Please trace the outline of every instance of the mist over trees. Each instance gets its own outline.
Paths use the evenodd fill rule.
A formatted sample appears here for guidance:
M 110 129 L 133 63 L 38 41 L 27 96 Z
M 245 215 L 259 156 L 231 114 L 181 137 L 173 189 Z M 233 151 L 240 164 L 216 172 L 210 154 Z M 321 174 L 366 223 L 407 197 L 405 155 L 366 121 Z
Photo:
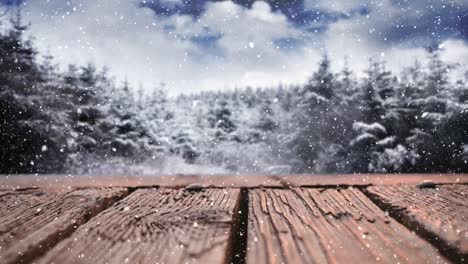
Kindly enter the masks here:
M 428 49 L 428 64 L 415 63 L 398 74 L 390 72 L 381 60 L 372 59 L 362 79 L 346 65 L 340 73 L 331 72 L 329 58 L 325 55 L 306 85 L 257 89 L 248 88 L 225 91 L 208 91 L 169 97 L 164 89 L 156 88 L 150 93 L 138 92 L 126 82 L 118 83 L 103 69 L 98 69 L 93 65 L 69 65 L 66 70 L 59 69 L 51 55 L 39 54 L 24 33 L 26 29 L 19 16 L 0 32 L 0 173 L 93 173 L 106 170 L 110 172 L 144 164 L 151 166 L 153 172 L 158 172 L 158 166 L 165 166 L 167 157 L 175 157 L 187 164 L 216 168 L 223 172 L 256 173 L 290 173 L 449 172 L 468 172 L 468 72 L 459 80 L 450 79 L 450 71 L 458 66 L 442 62 L 439 49 Z

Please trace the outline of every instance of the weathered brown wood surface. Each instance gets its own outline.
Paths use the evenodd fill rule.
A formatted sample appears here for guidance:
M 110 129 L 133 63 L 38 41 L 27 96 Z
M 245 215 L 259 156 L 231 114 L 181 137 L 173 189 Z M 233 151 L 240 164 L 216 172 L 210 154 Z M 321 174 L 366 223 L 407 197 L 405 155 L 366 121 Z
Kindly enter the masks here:
M 287 175 L 275 176 L 275 178 L 281 181 L 284 185 L 293 186 L 328 186 L 330 187 L 335 185 L 356 186 L 379 185 L 416 185 L 424 181 L 430 181 L 443 184 L 449 183 L 468 184 L 468 174 L 360 174 L 352 175 L 348 174 L 312 175 L 308 175 Z
M 37 262 L 40 263 L 125 263 L 223 263 L 227 257 L 228 241 L 233 221 L 233 215 L 238 199 L 239 190 L 233 189 L 210 189 L 191 191 L 180 189 L 141 189 L 133 193 L 76 230 L 74 234 L 60 243 Z
M 255 190 L 250 193 L 249 214 L 249 228 L 247 254 L 247 263 L 371 263 L 375 262 L 384 263 L 443 263 L 447 261 L 428 243 L 415 235 L 394 220 L 390 218 L 357 189 L 330 189 L 296 188 L 292 190 Z
M 76 228 L 126 194 L 127 189 L 94 189 L 59 191 L 46 191 L 38 189 L 12 190 L 6 190 L 0 191 L 0 263 L 9 263 L 28 262 L 38 255 L 48 250 L 63 238 L 72 233 Z
M 117 176 L 103 175 L 40 175 L 36 176 L 32 175 L 0 175 L 0 189 L 40 187 L 45 188 L 61 188 L 66 189 L 72 187 L 146 187 L 150 186 L 157 187 L 183 187 L 195 183 L 201 184 L 205 186 L 232 188 L 246 187 L 250 188 L 261 187 L 302 186 L 335 186 L 340 185 L 357 186 L 380 185 L 392 185 L 407 184 L 416 185 L 425 180 L 430 180 L 436 183 L 447 183 L 468 184 L 468 174 L 360 174 L 356 175 L 336 174 L 329 175 L 237 175 L 233 176 L 225 175 L 180 175 L 158 176 L 144 175 L 146 176 L 127 176 L 121 175 Z
M 230 263 L 448 263 L 466 263 L 468 202 L 466 198 L 468 175 L 410 175 L 370 174 L 362 175 L 211 176 L 205 175 L 171 176 L 79 176 L 43 175 L 0 176 L 0 263 Z M 425 181 L 422 188 L 416 186 Z
M 448 254 L 456 255 L 455 260 L 462 262 L 462 260 L 468 261 L 468 185 L 441 185 L 434 188 L 421 188 L 414 186 L 373 186 L 368 188 L 368 191 L 377 202 L 380 203 L 408 226 L 422 235 L 432 242 L 439 245 L 441 249 L 447 251 Z
M 149 175 L 141 176 L 134 176 L 80 175 L 41 175 L 37 176 L 31 175 L 0 175 L 0 189 L 39 187 L 46 188 L 59 188 L 66 189 L 72 187 L 146 187 L 150 186 L 155 187 L 184 187 L 196 183 L 208 187 L 221 187 L 230 188 L 266 186 L 271 187 L 278 187 L 283 186 L 282 182 L 274 176 L 260 175 L 238 175 L 234 176 L 224 175 L 185 175 L 153 176 Z

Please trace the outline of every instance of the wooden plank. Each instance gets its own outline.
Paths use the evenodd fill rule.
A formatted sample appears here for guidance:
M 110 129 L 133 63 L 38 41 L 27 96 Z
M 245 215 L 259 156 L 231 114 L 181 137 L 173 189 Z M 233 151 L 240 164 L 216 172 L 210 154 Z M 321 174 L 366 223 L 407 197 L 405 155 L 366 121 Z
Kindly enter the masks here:
M 446 263 L 446 259 L 438 253 L 434 247 L 414 234 L 396 221 L 390 218 L 357 189 L 330 189 L 296 188 L 292 190 L 274 189 L 259 189 L 251 190 L 249 196 L 249 219 L 247 253 L 247 263 L 400 263 Z
M 246 187 L 246 188 L 259 187 L 281 187 L 284 185 L 277 179 L 269 175 L 250 175 L 205 175 L 201 177 L 200 182 L 201 183 L 207 186 L 235 188 Z
M 193 183 L 214 187 L 237 188 L 245 187 L 249 188 L 262 186 L 267 187 L 298 186 L 347 186 L 388 185 L 403 184 L 416 185 L 426 180 L 446 184 L 451 183 L 464 184 L 468 184 L 468 174 L 366 174 L 354 175 L 348 174 L 326 175 L 322 174 L 318 175 L 305 175 L 284 175 L 280 176 L 258 175 L 174 175 L 162 176 L 152 175 L 139 176 L 135 175 L 131 176 L 93 175 L 22 175 L 0 176 L 0 188 L 4 189 L 38 187 L 45 188 L 56 188 L 67 189 L 71 187 L 144 187 L 148 186 L 159 187 L 184 187 Z
M 370 195 L 376 202 L 381 204 L 406 225 L 434 243 L 445 254 L 456 261 L 468 261 L 468 185 L 442 185 L 435 188 L 422 188 L 411 186 L 374 186 L 367 188 Z
M 306 174 L 302 175 L 287 175 L 273 176 L 287 186 L 304 186 L 302 187 L 313 186 L 317 187 L 324 186 L 357 186 L 380 185 L 398 185 L 402 184 L 407 185 L 417 185 L 425 181 L 430 181 L 441 184 L 468 184 L 468 174 L 325 174 L 309 175 Z
M 233 188 L 265 186 L 272 187 L 279 187 L 283 185 L 279 180 L 271 176 L 263 175 L 178 175 L 160 176 L 156 175 L 134 176 L 89 175 L 20 175 L 4 176 L 0 175 L 0 188 L 5 189 L 33 187 L 66 189 L 70 187 L 144 187 L 148 186 L 159 187 L 184 187 L 193 183 L 204 185 L 204 186 Z
M 53 246 L 63 238 L 69 235 L 80 225 L 84 223 L 90 218 L 111 205 L 115 201 L 126 194 L 127 189 L 86 189 L 62 191 L 47 191 L 39 189 L 9 190 L 0 191 L 0 263 L 10 263 L 29 262 Z
M 239 193 L 239 189 L 206 189 L 190 191 L 182 189 L 139 189 L 107 210 L 103 212 L 81 227 L 70 237 L 60 243 L 42 258 L 37 263 L 184 263 L 222 263 L 227 256 L 228 240 L 233 222 L 233 213 L 236 209 Z

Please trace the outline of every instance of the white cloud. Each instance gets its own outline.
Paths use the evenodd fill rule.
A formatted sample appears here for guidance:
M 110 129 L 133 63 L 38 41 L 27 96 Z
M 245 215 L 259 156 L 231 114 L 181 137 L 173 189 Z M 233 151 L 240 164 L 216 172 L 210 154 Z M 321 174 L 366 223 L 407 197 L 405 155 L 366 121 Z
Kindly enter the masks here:
M 61 63 L 76 63 L 81 64 L 92 61 L 102 66 L 106 65 L 110 67 L 112 72 L 122 81 L 126 76 L 136 85 L 140 80 L 147 85 L 153 85 L 165 78 L 171 79 L 181 75 L 182 68 L 180 64 L 187 59 L 185 52 L 191 45 L 187 42 L 174 40 L 159 32 L 155 25 L 153 12 L 148 9 L 137 8 L 136 2 L 132 1 L 100 0 L 102 1 L 80 0 L 70 1 L 66 4 L 60 0 L 51 0 L 46 2 L 39 0 L 30 0 L 25 10 L 25 19 L 30 20 L 32 25 L 32 33 L 37 39 L 36 43 L 42 50 L 49 49 Z
M 367 16 L 358 16 L 351 19 L 343 20 L 338 21 L 330 25 L 323 38 L 323 45 L 327 50 L 332 60 L 339 63 L 334 65 L 335 70 L 339 70 L 343 65 L 343 58 L 348 57 L 348 61 L 352 69 L 356 72 L 361 72 L 368 67 L 368 58 L 377 58 L 385 60 L 389 68 L 394 71 L 398 71 L 403 67 L 412 65 L 416 59 L 423 62 L 425 61 L 426 55 L 424 48 L 411 48 L 382 44 L 386 41 L 379 35 L 381 25 L 385 23 L 386 19 L 381 17 L 375 18 L 371 18 Z
M 126 77 L 137 87 L 140 81 L 149 89 L 163 80 L 172 93 L 198 91 L 204 89 L 222 89 L 226 87 L 260 86 L 275 85 L 279 83 L 303 83 L 315 68 L 323 50 L 328 50 L 335 70 L 340 70 L 344 56 L 348 56 L 352 68 L 357 72 L 368 66 L 367 58 L 374 56 L 383 56 L 389 63 L 390 68 L 396 70 L 413 63 L 415 58 L 425 60 L 423 48 L 409 48 L 386 45 L 381 33 L 388 29 L 388 22 L 403 14 L 391 6 L 389 0 L 372 1 L 372 13 L 368 16 L 357 15 L 331 24 L 324 34 L 313 34 L 294 27 L 282 13 L 272 11 L 267 3 L 258 1 L 249 9 L 229 1 L 213 2 L 208 3 L 205 12 L 197 19 L 187 15 L 157 16 L 149 9 L 138 8 L 136 0 L 47 0 L 28 0 L 24 18 L 32 22 L 32 33 L 37 39 L 36 43 L 41 50 L 50 49 L 60 62 L 82 64 L 90 61 L 109 66 L 112 73 L 122 80 Z M 443 58 L 448 61 L 467 61 L 468 46 L 463 41 L 449 40 L 444 43 L 447 48 Z M 209 36 L 219 38 L 211 49 L 201 47 L 189 39 Z M 300 39 L 302 44 L 293 49 L 278 48 L 274 41 L 278 39 Z M 330 5 L 336 9 L 352 9 L 361 2 L 354 0 L 342 5 Z
M 413 65 L 415 60 L 425 63 L 427 62 L 427 54 L 424 47 L 412 47 L 405 42 L 398 44 L 389 44 L 384 33 L 388 31 L 389 27 L 396 26 L 389 23 L 393 21 L 397 21 L 406 14 L 404 11 L 394 7 L 389 0 L 378 1 L 370 2 L 371 12 L 369 15 L 356 16 L 330 24 L 328 29 L 323 36 L 322 43 L 329 53 L 332 60 L 339 63 L 333 65 L 337 71 L 342 66 L 344 57 L 347 56 L 352 69 L 357 72 L 362 72 L 368 65 L 368 58 L 380 58 L 386 61 L 389 69 L 396 72 L 405 67 Z M 461 40 L 449 39 L 441 43 L 445 49 L 442 53 L 442 58 L 445 62 L 458 63 L 468 61 L 468 44 Z M 454 0 L 453 4 L 458 5 L 462 4 Z M 443 3 L 438 3 L 442 9 Z
M 450 39 L 445 41 L 440 45 L 443 50 L 442 54 L 441 56 L 444 61 L 452 63 L 463 63 L 466 68 L 468 61 L 468 45 L 465 41 L 459 40 Z
M 303 67 L 315 63 L 319 53 L 301 50 L 287 51 L 277 48 L 273 41 L 279 38 L 297 38 L 301 33 L 291 25 L 283 14 L 272 12 L 270 6 L 264 2 L 256 2 L 250 10 L 229 1 L 209 3 L 204 14 L 195 22 L 191 16 L 177 15 L 166 17 L 156 17 L 151 10 L 137 7 L 136 1 L 114 0 L 77 0 L 66 2 L 59 0 L 50 0 L 46 2 L 39 0 L 30 0 L 25 10 L 25 19 L 32 22 L 32 33 L 37 39 L 36 43 L 42 51 L 48 49 L 62 63 L 75 63 L 82 64 L 92 60 L 101 66 L 108 65 L 113 73 L 122 81 L 126 76 L 136 87 L 141 81 L 148 89 L 162 81 L 167 83 L 167 87 L 173 92 L 191 92 L 203 89 L 221 89 L 225 87 L 256 86 L 275 85 L 281 82 L 303 82 L 309 73 L 310 67 Z M 208 27 L 212 32 L 222 34 L 218 42 L 219 56 L 201 48 L 188 39 L 195 36 L 203 36 Z M 164 27 L 169 25 L 175 27 L 171 35 Z

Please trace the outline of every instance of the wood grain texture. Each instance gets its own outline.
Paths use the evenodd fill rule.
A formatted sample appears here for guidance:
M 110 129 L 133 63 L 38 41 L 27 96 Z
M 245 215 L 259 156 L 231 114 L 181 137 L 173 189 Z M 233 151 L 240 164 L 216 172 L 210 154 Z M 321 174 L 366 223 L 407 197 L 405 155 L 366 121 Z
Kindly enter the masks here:
M 163 189 L 139 189 L 107 210 L 98 215 L 86 224 L 77 229 L 72 236 L 60 243 L 37 262 L 40 263 L 208 263 L 223 263 L 227 255 L 228 241 L 233 221 L 233 212 L 236 208 L 240 190 L 234 189 L 204 189 L 192 192 L 182 189 Z
M 76 228 L 126 194 L 127 189 L 87 189 L 60 191 L 41 190 L 32 188 L 20 190 L 0 190 L 0 263 L 10 263 L 29 262 L 52 247 L 63 238 L 71 234 Z
M 146 175 L 144 176 L 132 175 L 127 176 L 121 175 L 13 175 L 9 176 L 5 175 L 0 175 L 0 189 L 25 188 L 36 187 L 58 189 L 67 189 L 71 187 L 146 187 L 150 186 L 157 187 L 184 187 L 191 184 L 197 183 L 205 186 L 229 188 L 238 188 L 245 187 L 249 188 L 260 187 L 309 186 L 330 186 L 345 185 L 352 186 L 385 185 L 405 184 L 416 185 L 425 180 L 430 180 L 437 183 L 451 183 L 464 184 L 468 183 L 468 174 L 364 174 L 358 175 L 338 174 L 328 175 L 320 174 L 316 175 L 306 174 L 301 175 L 278 175 L 274 176 L 270 175 L 171 175 L 167 176 L 155 175 Z
M 249 196 L 249 219 L 247 253 L 247 263 L 400 263 L 446 263 L 447 259 L 440 255 L 432 245 L 421 239 L 396 221 L 390 218 L 357 189 L 330 189 L 296 188 L 291 190 L 269 189 L 261 189 L 251 190 Z
M 385 207 L 406 225 L 416 231 L 439 247 L 441 251 L 456 261 L 468 261 L 468 185 L 442 185 L 435 188 L 420 188 L 412 186 L 374 186 L 366 188 L 369 193 L 377 203 L 381 203 Z
M 70 187 L 146 187 L 150 186 L 155 187 L 184 187 L 194 183 L 203 185 L 207 187 L 217 187 L 232 188 L 265 186 L 270 187 L 279 187 L 283 186 L 281 182 L 274 177 L 266 175 L 171 175 L 167 176 L 155 175 L 147 175 L 143 176 L 133 175 L 129 176 L 95 175 L 14 175 L 10 176 L 4 175 L 0 175 L 0 189 L 24 188 L 35 187 L 58 189 L 67 189 Z
M 355 174 L 357 175 L 349 174 L 325 174 L 309 175 L 305 174 L 303 175 L 286 175 L 272 176 L 280 181 L 286 186 L 295 186 L 299 187 L 301 186 L 305 187 L 310 186 L 326 186 L 330 187 L 335 186 L 357 186 L 380 185 L 417 185 L 424 181 L 428 180 L 436 183 L 447 184 L 468 184 L 468 174 Z

